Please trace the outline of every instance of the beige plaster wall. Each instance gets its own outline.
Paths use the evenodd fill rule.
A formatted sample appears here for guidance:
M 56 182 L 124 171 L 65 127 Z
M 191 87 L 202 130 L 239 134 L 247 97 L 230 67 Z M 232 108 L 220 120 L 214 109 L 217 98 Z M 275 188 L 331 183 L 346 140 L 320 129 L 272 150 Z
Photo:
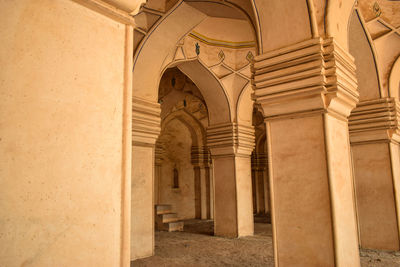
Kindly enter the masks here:
M 162 164 L 159 190 L 160 196 L 160 203 L 165 204 L 171 204 L 173 207 L 173 212 L 178 213 L 178 217 L 182 219 L 191 219 L 195 218 L 195 185 L 194 168 L 191 162 L 191 151 L 192 141 L 191 134 L 186 126 L 182 122 L 177 119 L 174 119 L 166 125 L 160 138 L 162 139 L 165 146 L 164 160 Z M 173 189 L 173 170 L 175 165 L 178 170 L 179 176 L 179 189 Z
M 335 226 L 335 240 L 336 262 L 337 266 L 359 266 L 360 262 L 359 258 L 357 230 L 354 200 L 353 193 L 353 177 L 351 171 L 352 165 L 351 161 L 349 137 L 349 132 L 347 122 L 336 118 L 329 114 L 325 114 L 326 147 L 329 152 L 328 159 L 328 168 L 330 179 L 330 193 L 333 218 Z
M 125 27 L 68 0 L 20 0 L 16 1 L 0 1 L 1 48 L 0 53 L 0 215 L 0 266 L 119 266 L 120 250 L 122 116 Z
M 279 266 L 334 266 L 334 247 L 332 231 L 331 213 L 324 138 L 323 120 L 321 114 L 310 117 L 272 121 L 267 123 L 270 170 L 272 202 L 272 211 L 277 257 Z
M 235 173 L 227 170 L 235 170 L 235 156 L 229 157 L 218 157 L 213 159 L 214 194 L 215 198 L 214 209 L 215 209 L 214 218 L 214 233 L 220 236 L 237 237 L 238 230 L 237 227 L 237 219 L 236 190 Z
M 390 146 L 391 159 L 392 171 L 394 187 L 396 205 L 397 215 L 397 219 L 398 229 L 400 229 L 399 211 L 400 205 L 400 194 L 398 193 L 400 190 L 400 145 L 397 143 L 391 143 Z M 400 237 L 400 232 L 399 235 Z
M 352 146 L 352 151 L 354 166 L 358 215 L 360 231 L 361 245 L 364 248 L 399 250 L 398 225 L 397 227 L 396 211 L 393 187 L 393 181 L 390 160 L 389 145 L 386 143 L 376 143 L 372 144 L 356 145 Z
M 146 257 L 153 255 L 154 249 L 154 214 L 153 195 L 154 159 L 155 159 L 154 148 L 150 146 L 142 146 L 134 145 L 132 148 L 132 161 L 131 206 L 131 260 Z
M 238 232 L 240 236 L 253 235 L 254 231 L 253 211 L 252 194 L 251 166 L 251 157 L 235 157 L 236 175 L 236 182 L 237 190 L 236 188 L 237 198 L 237 205 L 238 227 Z

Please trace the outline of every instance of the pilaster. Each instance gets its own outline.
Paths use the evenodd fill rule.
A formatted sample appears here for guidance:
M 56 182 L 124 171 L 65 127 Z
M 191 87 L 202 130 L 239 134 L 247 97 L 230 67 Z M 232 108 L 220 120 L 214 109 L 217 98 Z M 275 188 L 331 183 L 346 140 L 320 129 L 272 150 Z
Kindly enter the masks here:
M 265 178 L 267 178 L 265 174 L 267 170 L 267 155 L 264 153 L 258 153 L 254 152 L 252 155 L 252 171 L 254 174 L 255 182 L 255 186 L 252 188 L 255 188 L 256 204 L 255 202 L 256 208 L 256 213 L 267 213 L 269 210 L 268 204 L 268 200 L 269 196 L 267 191 Z
M 358 101 L 357 84 L 355 76 L 354 59 L 331 38 L 315 38 L 255 57 L 253 69 L 254 79 L 253 83 L 255 100 L 262 108 L 267 128 L 268 157 L 271 197 L 271 207 L 274 238 L 274 249 L 276 266 L 291 266 L 295 265 L 314 266 L 360 266 L 358 250 L 356 221 L 354 207 L 350 149 L 347 118 Z
M 354 166 L 356 196 L 361 247 L 372 249 L 399 250 L 399 210 L 400 200 L 399 192 L 400 184 L 400 106 L 395 98 L 383 98 L 375 100 L 360 102 L 351 114 L 349 122 L 350 139 Z
M 154 194 L 155 160 L 155 144 L 160 132 L 160 108 L 158 103 L 154 103 L 139 99 L 134 97 L 132 107 L 132 172 L 131 195 L 131 258 L 132 260 L 153 255 L 154 251 Z
M 194 167 L 195 179 L 195 185 L 199 184 L 199 188 L 195 187 L 195 198 L 196 218 L 203 219 L 211 219 L 211 193 L 210 168 L 211 158 L 210 153 L 207 147 L 203 146 L 192 146 L 191 151 L 191 161 Z
M 160 185 L 161 179 L 162 163 L 164 162 L 165 150 L 164 144 L 158 140 L 157 141 L 155 147 L 155 168 L 154 189 L 154 204 L 163 204 L 161 203 L 160 202 L 160 189 L 161 191 Z

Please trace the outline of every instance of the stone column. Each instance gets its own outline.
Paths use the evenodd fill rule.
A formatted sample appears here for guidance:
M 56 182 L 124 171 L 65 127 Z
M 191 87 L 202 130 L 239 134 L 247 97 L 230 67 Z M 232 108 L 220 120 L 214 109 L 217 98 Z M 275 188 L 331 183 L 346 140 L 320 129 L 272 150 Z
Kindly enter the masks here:
M 257 168 L 257 164 L 256 153 L 254 150 L 251 156 L 251 170 L 252 188 L 252 194 L 253 210 L 253 214 L 257 214 L 257 197 L 256 182 Z
M 265 153 L 258 153 L 258 161 L 259 169 L 260 181 L 262 178 L 264 198 L 263 196 L 265 213 L 270 216 L 270 204 L 269 181 L 268 177 L 267 158 L 267 154 Z
M 251 168 L 251 160 L 250 156 L 254 146 L 254 128 L 250 126 L 241 126 L 234 123 L 223 124 L 210 126 L 207 130 L 207 142 L 210 149 L 213 163 L 214 193 L 214 234 L 219 236 L 230 237 L 235 237 L 252 235 L 254 231 L 252 195 Z
M 191 152 L 191 161 L 194 166 L 195 180 L 195 198 L 196 218 L 201 219 L 211 219 L 210 210 L 210 189 L 209 162 L 209 153 L 207 147 L 203 147 L 193 146 Z
M 255 99 L 261 105 L 266 122 L 269 172 L 271 188 L 271 204 L 275 260 L 276 266 L 360 266 L 353 192 L 353 184 L 347 119 L 358 100 L 357 86 L 353 58 L 331 39 L 315 38 L 255 57 L 253 70 L 254 76 Z
M 160 187 L 161 178 L 161 174 L 162 164 L 164 160 L 164 156 L 165 152 L 164 150 L 164 146 L 161 142 L 157 141 L 155 148 L 155 170 L 154 189 L 154 204 L 162 204 L 164 203 L 160 203 L 160 190 L 162 190 Z
M 213 220 L 214 220 L 214 204 L 215 206 L 214 197 L 215 193 L 214 192 L 214 181 L 213 172 L 213 168 L 210 163 L 210 167 L 208 168 L 208 172 L 207 172 L 209 177 L 210 185 L 210 219 Z
M 153 203 L 155 151 L 155 143 L 160 131 L 160 107 L 158 103 L 154 103 L 135 98 L 133 98 L 132 129 L 132 172 L 131 195 L 131 260 L 151 256 L 154 252 L 154 203 Z
M 264 178 L 265 164 L 263 164 L 262 159 L 263 155 L 265 157 L 265 153 L 261 153 L 253 152 L 252 155 L 252 177 L 253 187 L 252 187 L 255 192 L 253 192 L 253 203 L 254 207 L 253 208 L 254 212 L 258 214 L 262 214 L 265 213 L 265 191 Z
M 261 214 L 265 213 L 266 209 L 265 202 L 265 186 L 264 182 L 265 164 L 265 154 L 263 153 L 257 153 L 257 169 L 256 173 L 257 191 L 257 213 L 261 213 Z
M 399 148 L 400 136 L 400 104 L 393 98 L 386 98 L 377 100 L 360 102 L 351 114 L 349 122 L 351 144 L 355 178 L 355 187 L 361 247 L 372 249 L 399 250 L 399 215 L 398 210 L 400 203 L 400 152 Z

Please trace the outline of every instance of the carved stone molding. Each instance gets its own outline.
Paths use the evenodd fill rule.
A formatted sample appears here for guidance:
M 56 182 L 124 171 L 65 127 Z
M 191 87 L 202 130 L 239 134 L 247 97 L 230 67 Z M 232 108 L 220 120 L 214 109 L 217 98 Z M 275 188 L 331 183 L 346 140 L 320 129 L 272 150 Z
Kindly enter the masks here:
M 354 58 L 344 50 L 331 38 L 324 39 L 316 38 L 264 54 L 256 56 L 252 70 L 254 77 L 253 82 L 254 92 L 253 97 L 262 108 L 266 118 L 271 119 L 313 112 L 328 112 L 346 120 L 358 100 L 357 83 L 355 73 Z
M 212 156 L 235 155 L 250 156 L 255 146 L 254 126 L 247 126 L 239 125 L 235 123 L 227 123 L 223 124 L 213 125 L 207 128 L 207 144 L 210 149 Z
M 350 140 L 352 144 L 370 142 L 375 142 L 379 141 L 388 142 L 390 141 L 400 143 L 400 103 L 394 98 L 384 98 L 380 99 L 360 102 L 352 112 L 349 118 L 349 122 Z
M 161 125 L 160 111 L 161 113 L 160 104 L 140 99 L 134 97 L 132 107 L 132 141 L 134 145 L 141 145 L 154 146 L 159 135 L 161 130 L 160 123 Z
M 268 159 L 268 155 L 265 153 L 252 153 L 251 162 L 252 166 L 252 170 L 257 170 L 262 171 L 267 169 Z
M 165 156 L 165 145 L 161 142 L 158 139 L 155 146 L 155 165 L 161 165 L 163 163 Z
M 209 151 L 207 147 L 201 146 L 202 147 L 196 146 L 192 146 L 191 151 L 191 162 L 194 166 L 199 167 L 208 167 L 211 163 L 211 156 Z

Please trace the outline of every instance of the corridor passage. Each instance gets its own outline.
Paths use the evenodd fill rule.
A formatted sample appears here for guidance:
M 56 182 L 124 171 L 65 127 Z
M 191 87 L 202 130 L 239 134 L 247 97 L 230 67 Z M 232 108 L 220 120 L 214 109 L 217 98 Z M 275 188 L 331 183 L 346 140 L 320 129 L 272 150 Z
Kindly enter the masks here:
M 273 267 L 272 229 L 271 224 L 265 222 L 265 218 L 261 217 L 255 217 L 255 236 L 233 239 L 222 238 L 213 236 L 213 221 L 209 220 L 189 220 L 185 221 L 185 225 L 184 232 L 161 232 L 157 231 L 155 235 L 156 241 L 155 252 L 155 256 L 131 262 L 131 267 L 143 267 L 202 266 L 262 266 Z M 368 250 L 361 250 L 360 255 L 362 267 L 393 267 L 400 266 L 400 252 L 391 252 Z

